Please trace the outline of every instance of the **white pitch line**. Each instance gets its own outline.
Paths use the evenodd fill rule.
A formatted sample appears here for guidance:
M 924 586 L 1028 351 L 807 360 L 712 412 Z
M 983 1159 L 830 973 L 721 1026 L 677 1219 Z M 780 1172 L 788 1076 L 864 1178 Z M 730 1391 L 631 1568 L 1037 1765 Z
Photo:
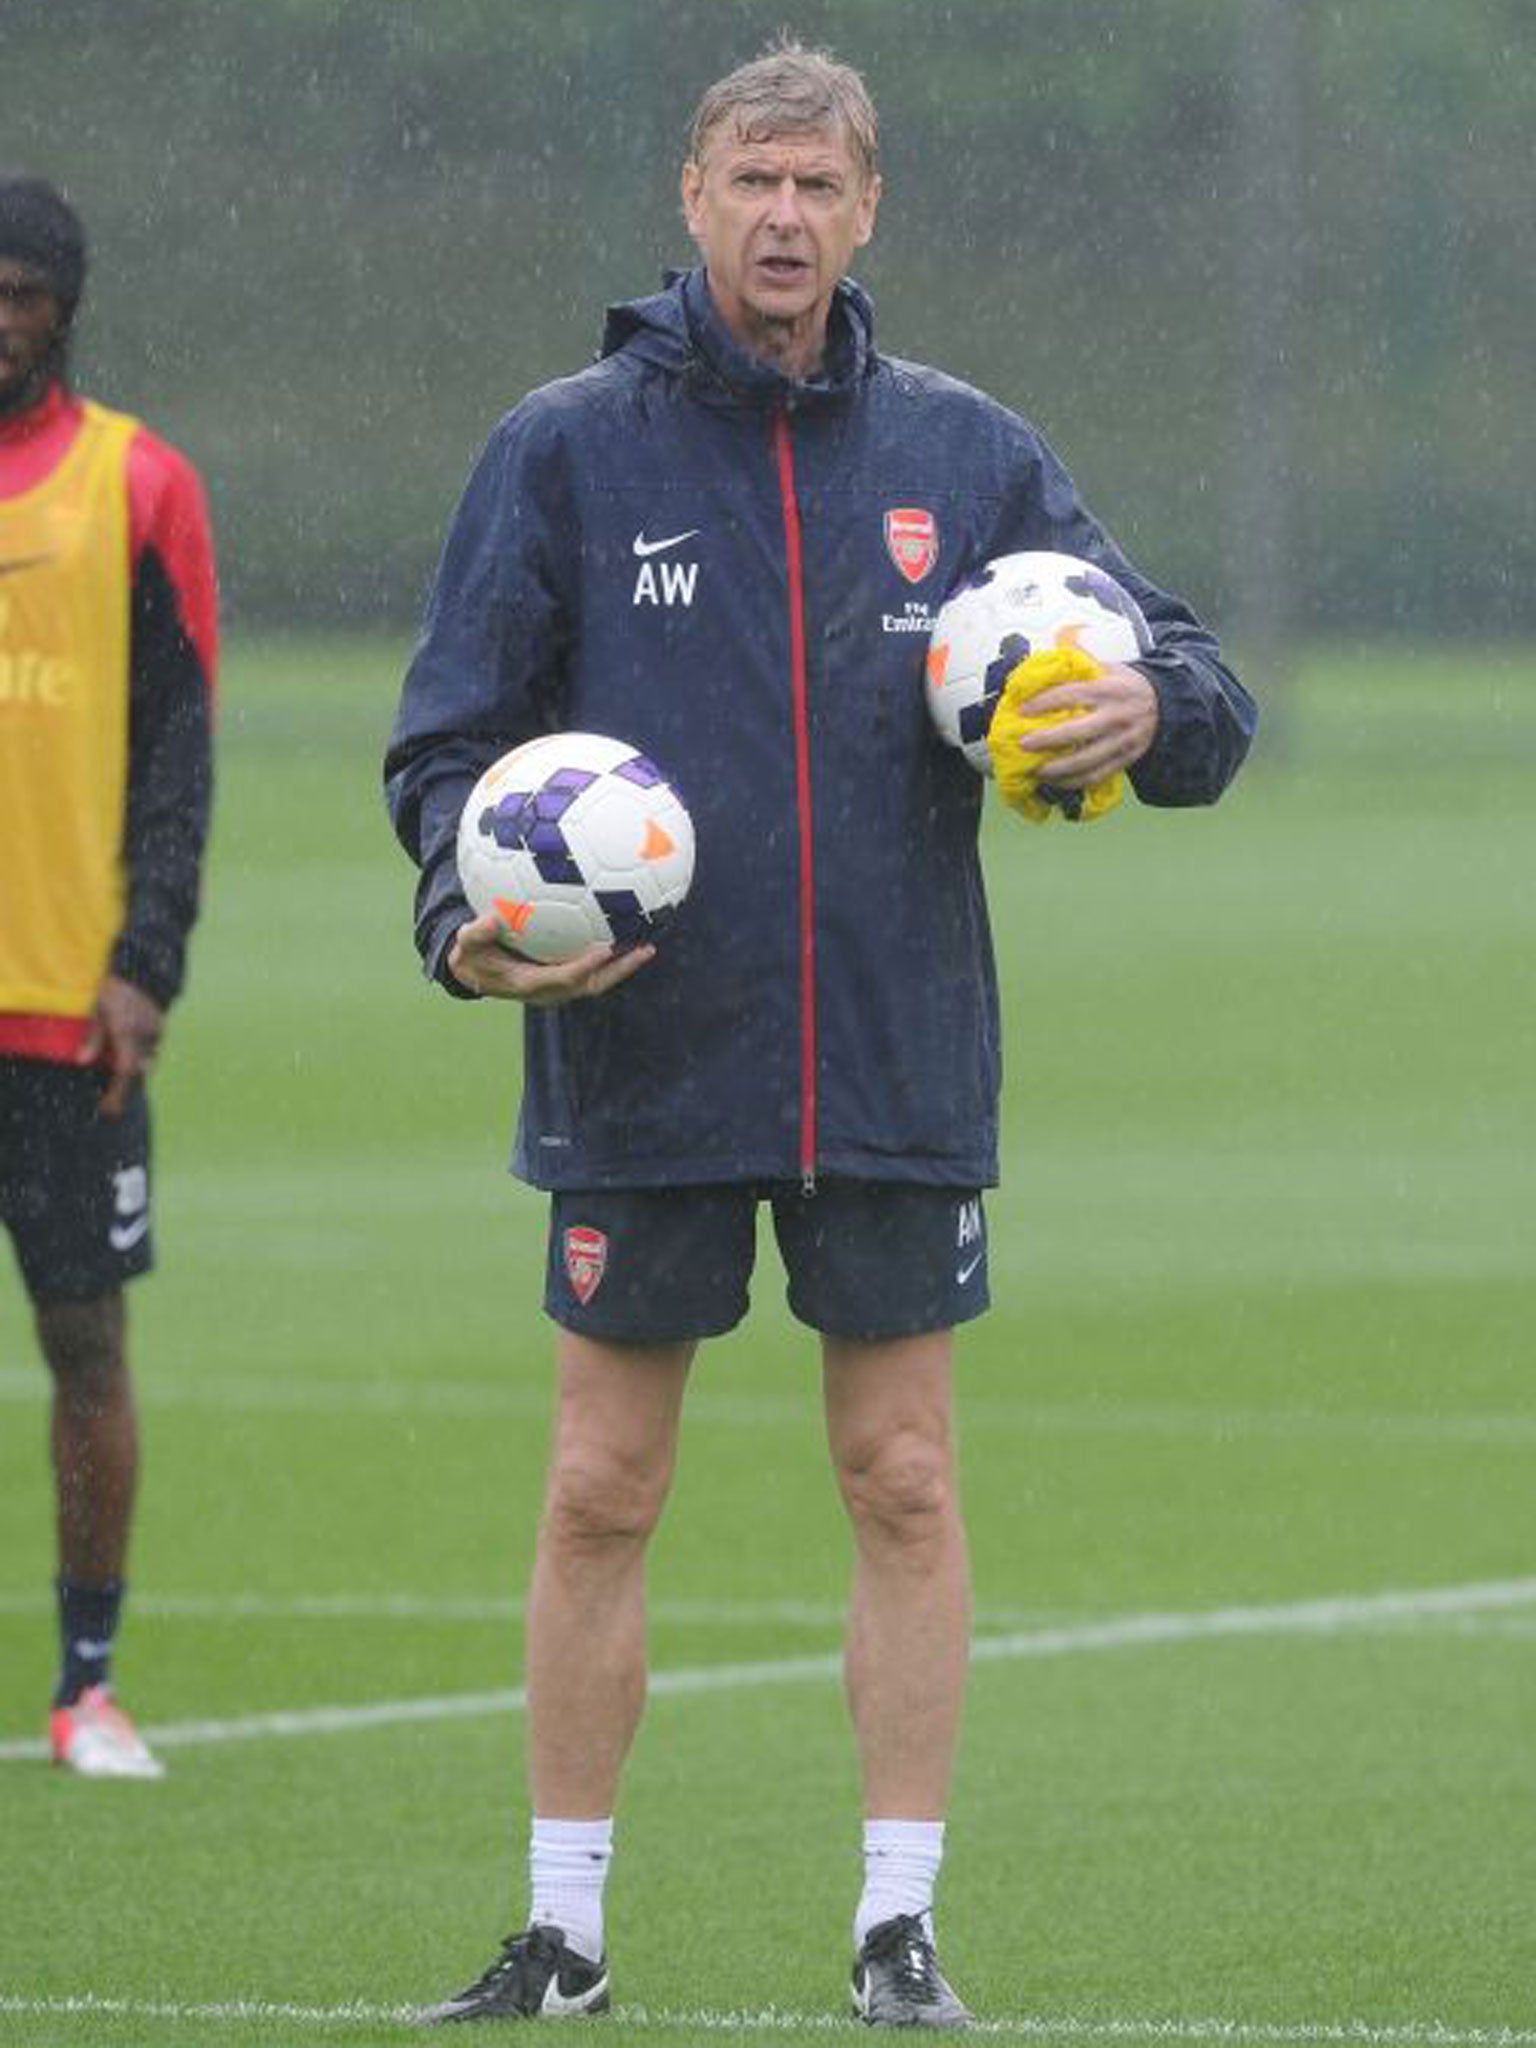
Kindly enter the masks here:
M 973 1662 L 996 1662 L 1226 1638 L 1335 1633 L 1412 1620 L 1518 1608 L 1536 1602 L 1536 1578 L 1354 1596 L 1340 1596 L 1267 1606 L 1232 1606 L 1205 1611 L 1132 1614 L 1084 1623 L 978 1638 L 972 1646 Z M 229 1719 L 167 1723 L 142 1730 L 153 1746 L 167 1749 L 263 1738 L 332 1733 L 382 1726 L 490 1716 L 522 1709 L 526 1695 L 519 1689 L 266 1712 Z M 684 1696 L 841 1677 L 840 1652 L 653 1671 L 648 1684 L 651 1697 Z M 21 1738 L 0 1742 L 0 1762 L 36 1760 L 48 1754 L 41 1739 Z
M 132 1604 L 136 1617 L 176 1620 L 288 1620 L 307 1621 L 366 1620 L 441 1623 L 519 1622 L 525 1614 L 525 1600 L 512 1596 L 452 1596 L 395 1594 L 267 1595 L 252 1593 L 208 1594 L 135 1593 Z M 661 1599 L 649 1602 L 651 1620 L 668 1624 L 749 1627 L 783 1624 L 825 1628 L 839 1626 L 845 1610 L 835 1602 Z M 46 1590 L 0 1591 L 0 1614 L 52 1613 L 58 1603 Z M 1041 1616 L 998 1610 L 998 1625 L 1027 1625 Z
M 527 1605 L 522 1598 L 504 1595 L 323 1594 L 283 1596 L 248 1593 L 220 1594 L 135 1593 L 133 1614 L 145 1618 L 198 1621 L 268 1620 L 297 1621 L 375 1620 L 450 1624 L 519 1622 Z M 659 1598 L 647 1603 L 651 1621 L 668 1625 L 749 1628 L 779 1625 L 840 1630 L 846 1610 L 840 1601 Z M 977 1626 L 1016 1629 L 1042 1626 L 1062 1619 L 1060 1614 L 1000 1604 L 979 1603 L 974 1610 Z M 53 1614 L 57 1597 L 45 1589 L 0 1590 L 0 1615 Z
M 1213 1638 L 1284 1634 L 1328 1633 L 1401 1621 L 1415 1621 L 1524 1607 L 1536 1601 L 1536 1578 L 1357 1596 L 1337 1596 L 1280 1605 L 1231 1606 L 1196 1613 L 1145 1613 L 1061 1628 L 979 1638 L 973 1645 L 973 1659 L 990 1660 Z
M 1375 1412 L 1282 1407 L 1230 1409 L 1175 1402 L 1042 1402 L 962 1392 L 959 1397 L 961 1422 L 978 1428 L 1013 1427 L 1035 1435 L 1157 1435 L 1220 1442 L 1235 1438 L 1363 1439 L 1378 1446 L 1399 1443 L 1520 1450 L 1536 1442 L 1536 1415 L 1528 1411 Z M 206 1376 L 161 1379 L 146 1371 L 139 1379 L 138 1399 L 145 1408 L 183 1408 L 262 1413 L 324 1413 L 358 1417 L 409 1414 L 457 1420 L 507 1418 L 546 1421 L 551 1397 L 543 1378 L 519 1384 L 416 1380 L 354 1381 L 314 1376 L 288 1379 Z M 756 1429 L 767 1427 L 806 1428 L 816 1422 L 814 1400 L 789 1394 L 739 1394 L 707 1382 L 690 1391 L 688 1413 L 702 1425 Z M 38 1369 L 0 1367 L 0 1401 L 44 1406 L 47 1396 L 47 1377 Z
M 78 2018 L 91 2016 L 178 2021 L 245 2021 L 259 2023 L 282 2021 L 315 2025 L 372 2025 L 406 2023 L 413 2008 L 376 2006 L 356 2002 L 327 2007 L 252 1999 L 193 2002 L 157 2001 L 111 1997 L 87 1993 L 61 1997 L 29 1999 L 18 1995 L 0 1993 L 0 2013 L 39 2018 Z
M 1510 2026 L 1459 2026 L 1452 2022 L 1270 2021 L 1222 2017 L 1030 2015 L 979 2021 L 966 2031 L 998 2039 L 1255 2044 L 1270 2043 L 1352 2048 L 1536 2048 L 1536 2029 Z M 144 2020 L 269 2024 L 280 2022 L 323 2027 L 416 2025 L 414 2007 L 350 2003 L 328 2006 L 246 1999 L 200 2002 L 157 2001 L 86 1995 L 32 1999 L 0 1992 L 0 2014 L 39 2018 L 117 2017 Z M 616 2028 L 732 2034 L 853 2033 L 859 2023 L 841 2015 L 790 2012 L 781 2008 L 680 2010 L 617 2005 L 608 2024 Z
M 407 1593 L 274 1595 L 246 1592 L 187 1594 L 149 1592 L 134 1595 L 133 1612 L 144 1619 L 180 1621 L 376 1621 L 449 1625 L 520 1623 L 526 1614 L 526 1600 L 513 1595 L 420 1595 Z M 661 1625 L 739 1629 L 776 1626 L 840 1629 L 847 1611 L 840 1601 L 657 1598 L 647 1603 L 651 1622 Z M 1075 1647 L 1084 1629 L 1095 1625 L 1047 1611 L 979 1601 L 972 1610 L 975 1627 L 1013 1632 L 995 1640 L 1002 1645 L 1022 1631 L 1044 1642 L 1055 1628 L 1065 1629 Z M 1469 1610 L 1456 1603 L 1460 1589 L 1452 1589 L 1453 1605 L 1444 1618 L 1460 1632 L 1518 1637 L 1536 1633 L 1536 1614 L 1488 1620 L 1487 1607 L 1535 1605 L 1518 1592 L 1512 1602 L 1489 1601 Z M 57 1597 L 42 1588 L 0 1590 L 0 1615 L 53 1615 Z M 1234 1617 L 1252 1611 L 1262 1632 L 1271 1632 L 1274 1608 L 1259 1605 L 1251 1610 L 1215 1609 L 1219 1634 L 1242 1632 Z M 1412 1605 L 1398 1618 L 1385 1606 L 1380 1620 L 1423 1621 L 1437 1616 L 1417 1595 L 1407 1595 Z M 1167 1617 L 1149 1615 L 1140 1624 L 1156 1640 Z M 1126 1626 L 1126 1617 L 1110 1617 L 1107 1625 L 1118 1631 Z M 1306 1629 L 1314 1624 L 1304 1616 L 1294 1625 Z M 1187 1616 L 1173 1617 L 1181 1633 Z

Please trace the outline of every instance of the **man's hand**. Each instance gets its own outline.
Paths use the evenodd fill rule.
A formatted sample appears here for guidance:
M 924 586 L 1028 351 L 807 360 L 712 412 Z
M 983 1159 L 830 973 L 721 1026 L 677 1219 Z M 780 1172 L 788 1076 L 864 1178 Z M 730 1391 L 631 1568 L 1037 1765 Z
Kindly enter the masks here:
M 1082 789 L 1139 760 L 1152 743 L 1158 725 L 1158 701 L 1152 685 L 1140 671 L 1121 664 L 1101 665 L 1097 676 L 1044 688 L 1027 700 L 1030 715 L 1057 714 L 1055 722 L 1031 735 L 1030 747 L 1046 757 L 1036 779 L 1055 788 Z
M 101 1113 L 111 1118 L 121 1114 L 133 1084 L 146 1077 L 152 1068 L 163 1032 L 164 1012 L 141 988 L 110 974 L 101 983 L 79 1056 L 80 1064 L 105 1067 L 108 1078 L 100 1102 Z
M 1156 730 L 1158 707 L 1153 687 L 1138 671 L 1118 664 L 1103 665 L 1079 647 L 1067 646 L 1037 650 L 1011 670 L 989 727 L 987 742 L 999 791 L 1005 803 L 1032 822 L 1045 822 L 1059 810 L 1069 817 L 1092 820 L 1119 804 L 1125 783 L 1122 770 L 1146 751 Z
M 619 953 L 607 945 L 595 944 L 566 962 L 542 965 L 519 956 L 504 943 L 507 927 L 492 912 L 463 925 L 456 934 L 448 957 L 449 970 L 463 986 L 482 996 L 519 1001 L 532 1007 L 548 1007 L 601 995 L 636 972 L 655 956 L 655 946 L 646 944 Z

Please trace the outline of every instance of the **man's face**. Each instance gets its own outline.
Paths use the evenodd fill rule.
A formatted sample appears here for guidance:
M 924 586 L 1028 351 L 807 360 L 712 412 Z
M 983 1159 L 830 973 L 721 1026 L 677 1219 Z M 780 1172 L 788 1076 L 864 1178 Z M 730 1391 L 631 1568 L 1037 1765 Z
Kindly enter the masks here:
M 681 189 L 686 222 L 704 260 L 715 305 L 735 337 L 756 354 L 766 355 L 796 375 L 806 375 L 819 364 L 831 297 L 855 250 L 871 239 L 880 188 L 879 177 L 865 177 L 840 130 L 747 141 L 723 124 L 706 138 L 702 161 L 684 165 Z
M 61 308 L 43 273 L 27 262 L 0 257 L 0 413 L 20 410 L 42 395 L 49 379 L 51 352 L 60 330 Z

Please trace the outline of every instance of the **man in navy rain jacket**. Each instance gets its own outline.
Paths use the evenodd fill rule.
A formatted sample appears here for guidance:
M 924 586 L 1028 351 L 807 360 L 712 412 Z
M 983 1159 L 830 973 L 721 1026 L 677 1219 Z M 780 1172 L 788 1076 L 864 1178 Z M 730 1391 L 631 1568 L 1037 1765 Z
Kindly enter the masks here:
M 969 2016 L 937 1967 L 931 1907 L 969 1650 L 969 1577 L 950 1435 L 952 1330 L 988 1306 L 982 1189 L 996 1181 L 1000 1018 L 976 836 L 984 783 L 931 726 L 922 683 L 927 636 L 942 596 L 992 555 L 1030 548 L 1091 557 L 1131 591 L 1151 625 L 1152 652 L 1034 703 L 1078 712 L 1049 732 L 1052 787 L 1074 791 L 1124 768 L 1143 803 L 1213 802 L 1245 756 L 1255 712 L 1206 630 L 1119 554 L 1039 435 L 1020 417 L 949 376 L 876 352 L 870 301 L 844 274 L 879 205 L 875 115 L 856 72 L 785 43 L 712 86 L 698 108 L 681 194 L 702 266 L 609 315 L 600 361 L 525 398 L 492 434 L 452 524 L 388 752 L 387 791 L 398 834 L 420 868 L 416 936 L 428 972 L 453 994 L 517 999 L 526 1006 L 526 1075 L 513 1170 L 552 1196 L 546 1307 L 558 1326 L 559 1410 L 527 1620 L 531 1914 L 483 1976 L 427 2019 L 602 2011 L 609 2001 L 602 1901 L 619 1781 L 644 1696 L 643 1555 L 670 1482 L 685 1382 L 698 1343 L 745 1313 L 757 1203 L 771 1201 L 793 1311 L 820 1334 L 831 1457 L 855 1536 L 847 1678 L 865 1802 L 865 1884 L 853 1924 L 855 2010 L 872 2023 L 962 2025 Z M 698 842 L 694 888 L 662 944 L 539 966 L 509 951 L 498 919 L 472 917 L 454 863 L 459 811 L 479 773 L 513 744 L 558 729 L 595 730 L 632 742 L 662 766 L 690 806 Z

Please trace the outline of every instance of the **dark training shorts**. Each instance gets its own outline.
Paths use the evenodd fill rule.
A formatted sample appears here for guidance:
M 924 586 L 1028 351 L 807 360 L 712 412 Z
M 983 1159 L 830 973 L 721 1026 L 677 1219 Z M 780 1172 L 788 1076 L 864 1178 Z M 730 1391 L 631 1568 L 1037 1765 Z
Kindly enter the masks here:
M 152 1266 L 149 1189 L 149 1118 L 144 1090 L 136 1086 L 119 1118 L 101 1116 L 102 1073 L 44 1061 L 0 1057 L 0 1218 L 9 1230 L 28 1294 L 34 1301 L 87 1300 L 109 1293 Z
M 985 1220 L 979 1191 L 914 1184 L 823 1179 L 809 1196 L 794 1183 L 735 1184 L 555 1193 L 551 1200 L 545 1309 L 556 1322 L 574 1332 L 619 1343 L 685 1342 L 724 1333 L 745 1316 L 756 1250 L 758 1205 L 768 1201 L 788 1281 L 787 1300 L 796 1318 L 825 1335 L 876 1340 L 946 1329 L 980 1315 L 988 1307 Z

